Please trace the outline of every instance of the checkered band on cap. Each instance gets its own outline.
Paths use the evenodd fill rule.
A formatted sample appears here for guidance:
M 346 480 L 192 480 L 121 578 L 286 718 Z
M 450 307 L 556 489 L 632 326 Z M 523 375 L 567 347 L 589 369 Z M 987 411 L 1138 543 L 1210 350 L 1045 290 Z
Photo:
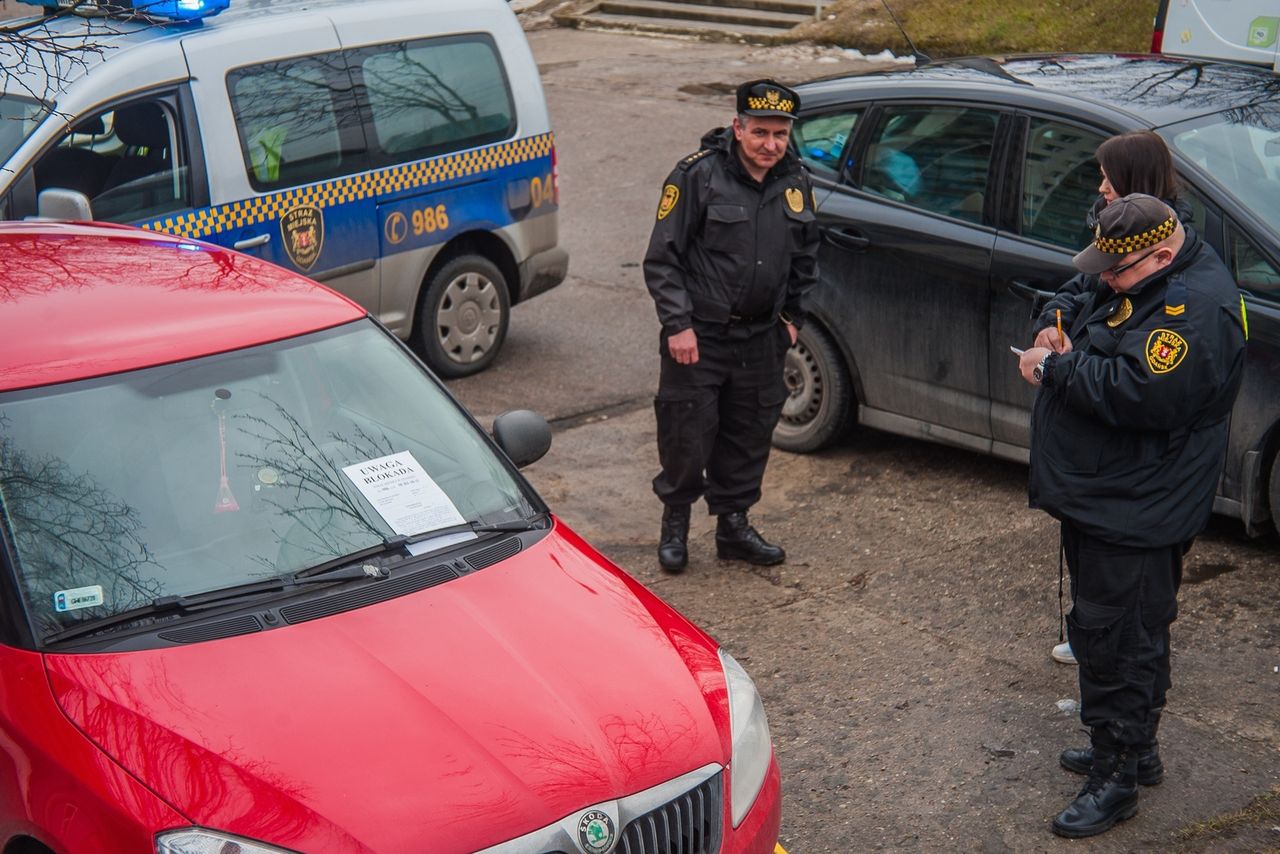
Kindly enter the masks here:
M 773 99 L 766 97 L 747 97 L 747 105 L 749 109 L 761 109 L 780 110 L 788 112 L 794 112 L 794 105 L 792 100 L 784 98 L 778 97 L 772 91 L 770 94 L 775 96 Z
M 1122 256 L 1149 247 L 1166 239 L 1174 233 L 1176 225 L 1176 219 L 1172 216 L 1155 227 L 1137 234 L 1114 238 L 1101 235 L 1101 224 L 1096 230 L 1093 246 L 1103 253 Z

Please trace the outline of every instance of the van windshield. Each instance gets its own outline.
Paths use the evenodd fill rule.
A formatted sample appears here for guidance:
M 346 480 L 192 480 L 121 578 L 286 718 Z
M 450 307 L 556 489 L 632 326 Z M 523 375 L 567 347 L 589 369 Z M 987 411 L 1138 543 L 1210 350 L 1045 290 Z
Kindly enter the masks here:
M 455 402 L 385 333 L 368 320 L 301 338 L 97 379 L 0 395 L 0 521 L 7 522 L 26 610 L 39 636 L 150 604 L 164 596 L 188 596 L 292 574 L 378 545 L 396 535 L 410 536 L 457 525 L 518 523 L 534 514 L 534 499 Z
M 1235 108 L 1160 129 L 1160 133 L 1173 148 L 1200 166 L 1204 172 L 1221 184 L 1246 207 L 1256 212 L 1261 220 L 1276 228 L 1275 223 L 1280 222 L 1280 118 L 1272 110 Z
M 50 111 L 49 106 L 36 100 L 10 94 L 0 97 L 0 164 L 8 163 L 14 153 L 31 134 Z

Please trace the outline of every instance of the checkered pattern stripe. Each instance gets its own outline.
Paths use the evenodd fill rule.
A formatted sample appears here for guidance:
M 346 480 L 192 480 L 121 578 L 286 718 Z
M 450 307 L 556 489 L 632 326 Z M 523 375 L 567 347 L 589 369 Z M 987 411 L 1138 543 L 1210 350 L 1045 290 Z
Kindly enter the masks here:
M 203 239 L 222 232 L 277 219 L 295 206 L 310 206 L 323 209 L 366 198 L 439 183 L 530 161 L 549 155 L 553 146 L 553 134 L 547 133 L 472 150 L 368 172 L 316 184 L 161 218 L 142 224 L 141 228 L 197 239 Z
M 790 99 L 776 99 L 771 101 L 765 97 L 748 97 L 746 100 L 748 109 L 765 109 L 782 110 L 790 113 L 794 111 L 793 101 Z
M 1123 255 L 1149 247 L 1169 237 L 1175 231 L 1175 219 L 1171 217 L 1156 227 L 1140 233 L 1117 238 L 1104 237 L 1099 234 L 1095 237 L 1094 246 L 1100 251 L 1108 254 Z

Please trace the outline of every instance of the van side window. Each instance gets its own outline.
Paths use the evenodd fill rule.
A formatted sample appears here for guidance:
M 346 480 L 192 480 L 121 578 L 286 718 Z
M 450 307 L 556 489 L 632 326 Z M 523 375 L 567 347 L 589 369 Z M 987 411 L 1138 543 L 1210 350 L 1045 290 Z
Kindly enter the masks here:
M 228 75 L 228 88 L 250 185 L 259 191 L 310 183 L 364 169 L 363 140 L 350 94 L 350 79 L 340 53 L 271 63 L 235 70 Z
M 503 66 L 493 41 L 483 34 L 412 41 L 360 49 L 352 52 L 352 70 L 365 89 L 375 138 L 370 143 L 378 166 L 424 158 L 444 152 L 468 148 L 508 138 L 515 131 L 515 114 Z
M 174 107 L 165 99 L 149 99 L 119 105 L 76 122 L 55 147 L 36 162 L 34 169 L 37 192 L 56 187 L 81 192 L 90 200 L 95 220 L 114 222 L 132 222 L 191 207 L 189 169 Z

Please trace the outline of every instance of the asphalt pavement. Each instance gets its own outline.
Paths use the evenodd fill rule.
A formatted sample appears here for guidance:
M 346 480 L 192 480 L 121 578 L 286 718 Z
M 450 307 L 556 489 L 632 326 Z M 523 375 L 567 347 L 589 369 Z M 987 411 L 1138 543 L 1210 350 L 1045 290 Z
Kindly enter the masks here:
M 449 386 L 485 424 L 504 409 L 531 408 L 550 418 L 556 431 L 551 452 L 525 472 L 562 520 L 713 635 L 751 671 L 764 698 L 785 784 L 782 844 L 792 853 L 860 851 L 1280 851 L 1280 608 L 1280 539 L 1248 540 L 1231 521 L 1217 519 L 1189 556 L 1179 618 L 1173 629 L 1173 688 L 1161 732 L 1166 782 L 1142 792 L 1139 815 L 1100 838 L 1074 843 L 1051 836 L 1048 822 L 1078 791 L 1082 779 L 1058 767 L 1057 752 L 1085 741 L 1075 709 L 1075 671 L 1048 658 L 1058 635 L 1057 531 L 1051 519 L 1026 507 L 1026 467 L 912 439 L 857 429 L 834 449 L 806 456 L 774 452 L 754 522 L 789 551 L 787 564 L 766 570 L 715 560 L 711 518 L 695 514 L 689 571 L 676 577 L 659 572 L 654 554 L 660 509 L 648 486 L 657 466 L 652 406 L 657 374 L 658 325 L 639 268 L 664 177 L 680 156 L 695 151 L 702 132 L 730 120 L 736 83 L 769 75 L 790 83 L 867 64 L 808 46 L 768 49 L 549 28 L 529 33 L 552 113 L 561 179 L 561 238 L 571 255 L 569 279 L 556 290 L 514 309 L 509 340 L 492 369 Z

